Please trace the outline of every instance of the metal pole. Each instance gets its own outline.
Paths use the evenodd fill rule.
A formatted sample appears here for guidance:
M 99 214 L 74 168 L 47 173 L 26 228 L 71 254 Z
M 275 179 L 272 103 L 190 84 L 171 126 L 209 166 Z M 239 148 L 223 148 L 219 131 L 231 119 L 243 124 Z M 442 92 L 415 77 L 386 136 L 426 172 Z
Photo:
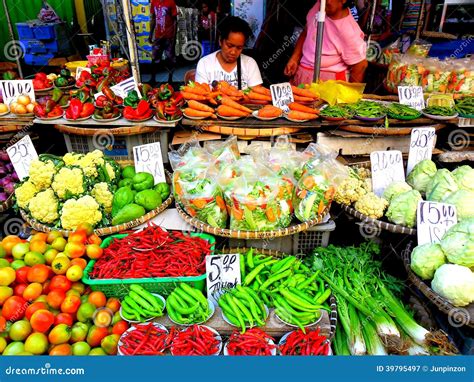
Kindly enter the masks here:
M 367 43 L 367 47 L 369 47 L 370 46 L 372 31 L 375 15 L 377 4 L 379 0 L 374 0 L 372 4 L 373 6 L 371 11 L 371 15 L 369 23 L 368 38 Z
M 326 4 L 326 0 L 321 0 L 320 10 L 318 14 L 317 23 L 317 38 L 315 50 L 314 71 L 313 82 L 318 82 L 320 77 L 321 60 L 324 29 L 324 23 L 326 14 L 325 13 Z
M 12 26 L 11 19 L 9 14 L 7 5 L 6 0 L 3 0 L 3 7 L 7 18 L 9 33 L 11 41 L 15 41 L 15 38 Z M 20 78 L 23 78 L 23 74 L 20 60 L 20 56 L 23 54 L 17 54 L 20 53 L 25 53 L 23 52 L 16 52 L 15 56 L 15 60 L 17 64 L 19 74 Z M 19 44 L 15 44 L 17 49 L 20 49 L 18 45 Z
M 128 45 L 130 56 L 130 63 L 133 76 L 137 84 L 140 83 L 140 77 L 138 61 L 137 56 L 137 49 L 136 45 L 135 32 L 133 26 L 131 22 L 131 6 L 129 0 L 122 0 L 123 15 L 126 27 Z

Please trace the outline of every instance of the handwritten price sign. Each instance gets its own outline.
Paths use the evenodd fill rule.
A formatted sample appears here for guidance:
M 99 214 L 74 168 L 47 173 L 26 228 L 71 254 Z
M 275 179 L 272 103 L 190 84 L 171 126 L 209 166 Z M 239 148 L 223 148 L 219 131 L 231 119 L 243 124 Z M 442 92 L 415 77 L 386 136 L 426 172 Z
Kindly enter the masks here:
M 8 104 L 16 99 L 20 95 L 24 94 L 30 97 L 31 101 L 35 101 L 35 94 L 32 80 L 12 80 L 8 81 L 0 81 L 0 89 L 3 96 L 3 103 Z
M 31 140 L 30 136 L 27 135 L 13 145 L 7 148 L 7 153 L 20 180 L 24 179 L 25 177 L 29 176 L 29 169 L 31 161 L 32 161 L 38 158 L 38 155 Z
M 418 205 L 417 214 L 417 231 L 418 245 L 429 243 L 435 243 L 440 242 L 444 234 L 449 228 L 457 223 L 457 214 L 455 206 L 449 204 L 436 202 L 420 201 Z
M 147 172 L 152 174 L 155 180 L 155 184 L 160 183 L 166 181 L 163 164 L 163 160 L 162 155 L 161 146 L 159 142 L 155 142 L 148 144 L 134 147 L 133 152 L 136 172 Z
M 405 177 L 403 165 L 403 160 L 402 153 L 397 150 L 393 150 L 389 151 L 376 151 L 371 153 L 370 157 L 371 161 L 372 181 L 372 185 L 373 191 L 377 196 L 381 197 L 386 187 L 396 181 L 404 181 Z
M 414 128 L 411 133 L 411 137 L 409 153 L 407 168 L 407 176 L 417 164 L 423 160 L 427 159 L 431 159 L 436 136 L 435 129 L 436 128 L 430 127 L 424 128 Z
M 227 254 L 225 255 L 218 255 L 206 256 L 206 272 L 207 276 L 206 280 L 207 288 L 207 296 L 216 306 L 218 298 L 227 290 L 235 287 L 241 283 L 240 262 L 240 256 L 237 254 Z
M 285 112 L 288 112 L 289 110 L 288 104 L 294 102 L 294 98 L 293 93 L 290 82 L 286 82 L 284 83 L 270 85 L 270 89 L 272 97 L 272 101 L 273 105 L 281 109 Z
M 400 104 L 408 105 L 416 109 L 416 110 L 420 110 L 424 109 L 425 105 L 423 93 L 423 90 L 421 86 L 398 86 L 398 90 L 399 100 Z

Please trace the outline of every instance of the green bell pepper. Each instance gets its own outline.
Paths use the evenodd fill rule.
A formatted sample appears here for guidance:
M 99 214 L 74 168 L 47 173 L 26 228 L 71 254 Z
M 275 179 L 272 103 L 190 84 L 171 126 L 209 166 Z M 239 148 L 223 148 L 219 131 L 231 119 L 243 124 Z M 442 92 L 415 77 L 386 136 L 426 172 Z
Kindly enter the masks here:
M 128 178 L 132 179 L 135 175 L 136 174 L 135 167 L 131 165 L 127 166 L 125 166 L 122 171 L 122 175 L 121 173 L 122 178 Z
M 113 198 L 112 207 L 112 216 L 115 217 L 122 208 L 127 205 L 133 203 L 134 199 L 134 195 L 132 189 L 129 187 L 120 187 L 115 193 Z
M 168 197 L 170 193 L 170 188 L 168 184 L 164 182 L 162 182 L 155 185 L 154 190 L 160 194 L 162 200 L 166 200 Z
M 133 181 L 133 187 L 136 191 L 140 191 L 148 189 L 153 188 L 154 184 L 154 179 L 152 174 L 145 172 L 138 172 L 140 173 L 136 173 L 132 179 Z
M 145 190 L 144 190 L 137 193 L 134 200 L 136 204 L 137 204 L 145 208 L 145 210 L 150 211 L 158 207 L 162 204 L 162 199 L 160 195 L 157 191 L 149 189 Z

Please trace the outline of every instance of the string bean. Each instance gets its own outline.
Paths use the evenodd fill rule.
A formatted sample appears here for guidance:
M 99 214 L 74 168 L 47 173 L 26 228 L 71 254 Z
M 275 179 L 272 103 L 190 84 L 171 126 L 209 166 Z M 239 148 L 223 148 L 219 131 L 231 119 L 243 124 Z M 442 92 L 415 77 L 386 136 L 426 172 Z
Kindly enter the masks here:
M 351 106 L 352 110 L 354 111 L 357 116 L 367 118 L 374 118 L 384 116 L 386 113 L 386 109 L 384 105 L 380 103 L 371 101 L 358 101 L 355 105 Z
M 348 105 L 336 105 L 332 106 L 328 106 L 321 110 L 320 115 L 324 117 L 335 118 L 349 118 L 353 115 L 347 106 Z
M 463 115 L 474 115 L 474 97 L 465 97 L 465 98 L 457 102 L 457 103 L 455 107 L 455 111 Z
M 392 103 L 388 106 L 388 110 L 392 115 L 404 117 L 417 117 L 421 115 L 421 113 L 417 110 L 409 106 L 400 104 L 398 103 Z
M 456 114 L 455 110 L 453 108 L 444 106 L 429 106 L 423 110 L 426 114 L 438 116 L 451 116 Z

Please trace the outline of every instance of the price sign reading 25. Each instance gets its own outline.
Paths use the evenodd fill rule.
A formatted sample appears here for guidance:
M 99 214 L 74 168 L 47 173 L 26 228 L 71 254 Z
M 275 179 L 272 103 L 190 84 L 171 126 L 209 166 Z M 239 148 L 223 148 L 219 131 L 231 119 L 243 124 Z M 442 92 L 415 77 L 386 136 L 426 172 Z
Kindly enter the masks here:
M 450 204 L 434 202 L 420 201 L 418 205 L 417 216 L 417 227 L 418 245 L 429 243 L 436 243 L 440 241 L 445 233 L 449 228 L 457 223 L 457 214 L 456 207 Z
M 38 155 L 31 140 L 30 136 L 27 135 L 23 138 L 7 149 L 7 153 L 20 180 L 21 180 L 29 175 L 30 162 L 38 158 Z
M 407 176 L 417 164 L 423 160 L 432 158 L 432 152 L 436 136 L 435 129 L 434 127 L 422 127 L 420 128 L 414 128 L 411 133 L 411 137 L 409 154 L 407 168 Z

